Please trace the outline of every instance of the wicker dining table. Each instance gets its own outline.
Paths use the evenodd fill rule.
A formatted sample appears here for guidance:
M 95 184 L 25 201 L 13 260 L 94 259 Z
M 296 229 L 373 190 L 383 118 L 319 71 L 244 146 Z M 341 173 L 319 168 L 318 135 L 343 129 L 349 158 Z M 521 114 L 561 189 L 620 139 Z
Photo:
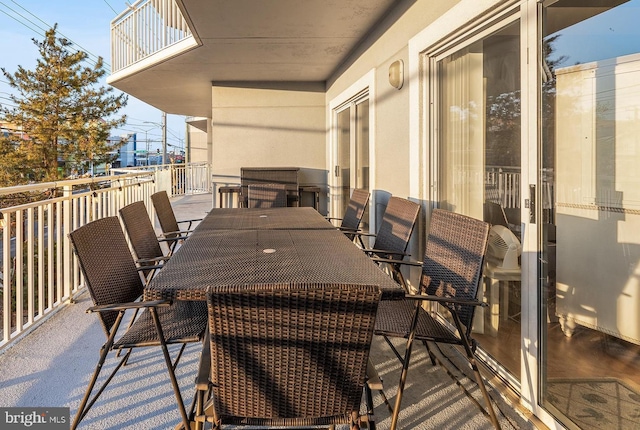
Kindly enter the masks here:
M 207 287 L 248 286 L 275 283 L 359 284 L 366 285 L 376 285 L 381 289 L 383 299 L 403 297 L 405 291 L 385 273 L 360 249 L 342 233 L 311 208 L 276 208 L 259 210 L 243 209 L 213 209 L 147 286 L 145 293 L 146 299 L 206 300 Z
M 213 208 L 197 228 L 201 230 L 296 230 L 300 229 L 307 230 L 332 230 L 336 228 L 324 217 L 312 207 L 275 207 L 271 208 Z

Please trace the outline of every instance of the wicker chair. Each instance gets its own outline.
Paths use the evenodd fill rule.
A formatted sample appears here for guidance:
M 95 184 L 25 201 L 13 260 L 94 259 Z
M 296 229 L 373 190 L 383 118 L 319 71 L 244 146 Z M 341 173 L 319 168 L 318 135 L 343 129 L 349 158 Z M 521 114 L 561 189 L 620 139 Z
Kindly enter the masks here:
M 384 336 L 403 366 L 392 416 L 391 429 L 396 429 L 403 391 L 409 366 L 413 340 L 421 340 L 427 348 L 433 365 L 437 364 L 435 357 L 426 342 L 460 345 L 464 348 L 468 360 L 487 405 L 491 421 L 495 427 L 500 427 L 475 360 L 476 343 L 471 337 L 472 324 L 475 307 L 486 305 L 477 300 L 476 296 L 481 278 L 488 237 L 489 225 L 485 222 L 452 212 L 436 209 L 432 213 L 424 260 L 422 264 L 405 261 L 401 264 L 422 265 L 422 271 L 419 294 L 407 294 L 403 300 L 381 302 L 376 322 L 375 334 Z M 457 332 L 452 332 L 438 319 L 434 317 L 421 306 L 425 301 L 439 304 L 445 307 L 449 312 Z M 404 356 L 399 353 L 388 338 L 398 337 L 407 339 Z
M 360 232 L 359 227 L 368 203 L 370 195 L 370 193 L 363 189 L 354 189 L 351 196 L 343 218 L 327 217 L 328 220 L 340 220 L 342 224 L 338 227 L 351 241 L 358 239 L 361 246 L 364 248 L 364 244 L 362 240 L 362 236 L 355 234 Z
M 263 184 L 252 184 L 248 185 L 248 208 L 262 208 L 283 207 L 287 207 L 287 189 L 285 184 L 269 183 Z
M 210 360 L 203 360 L 204 374 L 210 376 L 208 401 L 196 416 L 198 422 L 212 422 L 215 430 L 225 425 L 276 426 L 303 426 L 349 424 L 352 430 L 368 423 L 368 428 L 375 428 L 371 398 L 367 385 L 367 364 L 380 293 L 376 286 L 350 285 L 307 285 L 271 284 L 248 287 L 236 286 L 208 291 L 210 347 Z M 367 415 L 361 415 L 360 408 L 363 396 L 363 389 L 367 390 Z
M 201 221 L 203 218 L 177 221 L 167 193 L 164 191 L 160 191 L 151 195 L 151 199 L 155 209 L 160 225 L 164 237 L 171 238 L 180 237 L 185 238 L 192 231 L 191 228 L 193 223 Z M 188 223 L 188 226 L 186 230 L 180 230 L 179 224 L 183 223 Z M 177 242 L 172 243 L 172 250 L 174 250 Z
M 206 327 L 207 315 L 205 302 L 177 302 L 173 304 L 169 301 L 136 301 L 143 292 L 144 285 L 140 277 L 119 222 L 116 216 L 96 220 L 77 229 L 69 235 L 88 289 L 94 304 L 87 312 L 96 312 L 107 338 L 101 349 L 98 363 L 77 412 L 71 428 L 75 429 L 91 408 L 116 373 L 127 361 L 133 348 L 153 346 L 161 346 L 184 426 L 188 424 L 188 419 L 176 379 L 174 371 L 187 343 L 201 341 Z M 90 400 L 90 398 L 102 367 L 110 351 L 119 351 L 128 350 L 109 376 Z M 142 310 L 133 323 L 122 333 L 117 333 L 127 310 Z M 166 345 L 177 343 L 182 344 L 176 360 L 172 362 Z
M 240 171 L 241 189 L 239 198 L 242 207 L 250 207 L 248 204 L 248 186 L 252 184 L 269 184 L 273 183 L 286 185 L 287 193 L 287 206 L 299 206 L 299 182 L 298 177 L 300 168 L 294 167 L 241 167 Z
M 132 246 L 136 259 L 136 263 L 141 267 L 148 268 L 144 272 L 148 282 L 158 267 L 169 259 L 173 250 L 172 245 L 183 237 L 163 238 L 158 238 L 149 217 L 144 202 L 139 201 L 130 204 L 120 209 L 119 214 Z M 161 242 L 167 243 L 169 248 L 169 254 L 165 255 L 161 246 Z
M 381 221 L 381 225 L 376 235 L 371 234 L 359 233 L 355 234 L 360 238 L 370 236 L 376 237 L 372 248 L 363 247 L 364 251 L 379 264 L 386 265 L 389 269 L 394 280 L 408 289 L 405 279 L 400 269 L 402 260 L 407 256 L 406 251 L 409 242 L 419 214 L 420 209 L 420 205 L 405 199 L 391 196 L 389 200 Z

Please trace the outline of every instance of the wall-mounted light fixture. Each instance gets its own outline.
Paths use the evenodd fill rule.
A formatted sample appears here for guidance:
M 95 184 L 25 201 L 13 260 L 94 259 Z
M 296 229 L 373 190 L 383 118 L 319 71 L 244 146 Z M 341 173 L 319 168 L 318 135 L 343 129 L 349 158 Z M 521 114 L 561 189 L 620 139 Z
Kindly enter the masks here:
M 401 89 L 403 85 L 404 77 L 404 65 L 402 60 L 397 60 L 389 66 L 389 81 L 390 85 L 397 89 Z

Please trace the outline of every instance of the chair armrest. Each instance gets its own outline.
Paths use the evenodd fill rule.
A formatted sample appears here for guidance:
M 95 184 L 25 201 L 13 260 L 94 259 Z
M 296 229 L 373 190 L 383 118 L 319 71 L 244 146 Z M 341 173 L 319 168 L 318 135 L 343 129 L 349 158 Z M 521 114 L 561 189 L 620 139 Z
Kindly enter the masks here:
M 194 219 L 182 220 L 176 221 L 180 224 L 181 223 L 191 223 L 201 221 L 204 219 L 202 218 L 197 218 L 199 219 Z
M 357 234 L 363 232 L 359 229 L 353 229 L 345 227 L 337 227 L 337 229 L 343 232 L 349 232 L 347 233 Z
M 392 251 L 380 249 L 368 248 L 363 249 L 363 251 L 367 253 L 385 254 L 390 255 L 406 256 L 410 256 L 412 254 L 410 254 L 403 252 Z
M 162 257 L 157 257 L 145 259 L 138 259 L 137 258 L 136 263 L 142 263 L 161 262 L 169 260 L 171 258 L 168 256 L 160 256 Z
M 136 268 L 137 271 L 144 271 L 156 269 L 160 269 L 164 266 L 162 265 L 151 265 L 149 266 L 141 266 Z
M 342 220 L 342 218 L 336 217 L 325 217 L 325 219 L 330 220 Z
M 186 239 L 189 232 L 190 233 L 194 231 L 195 230 L 188 230 L 184 231 L 175 231 L 167 232 L 162 234 L 161 238 L 166 238 L 167 235 L 174 234 L 180 235 L 184 234 L 184 236 L 180 236 L 172 239 Z
M 375 262 L 390 263 L 388 264 L 406 265 L 420 267 L 422 266 L 422 262 L 418 261 L 413 261 L 401 260 L 391 259 L 379 257 L 371 257 L 371 260 Z
M 186 239 L 187 236 L 177 236 L 175 237 L 168 238 L 164 237 L 161 237 L 157 238 L 159 242 L 173 242 L 178 241 L 184 239 Z
M 116 311 L 132 309 L 137 309 L 155 307 L 159 307 L 170 306 L 173 302 L 170 300 L 157 300 L 153 301 L 145 301 L 135 302 L 116 304 L 100 305 L 91 307 L 86 310 L 87 313 L 98 312 L 112 311 Z
M 466 305 L 486 307 L 488 306 L 488 303 L 484 302 L 474 299 L 463 299 L 452 297 L 443 297 L 430 295 L 420 294 L 406 294 L 405 299 L 428 301 L 443 303 L 457 304 Z
M 356 232 L 357 236 L 372 237 L 376 237 L 376 234 L 370 233 L 360 232 Z

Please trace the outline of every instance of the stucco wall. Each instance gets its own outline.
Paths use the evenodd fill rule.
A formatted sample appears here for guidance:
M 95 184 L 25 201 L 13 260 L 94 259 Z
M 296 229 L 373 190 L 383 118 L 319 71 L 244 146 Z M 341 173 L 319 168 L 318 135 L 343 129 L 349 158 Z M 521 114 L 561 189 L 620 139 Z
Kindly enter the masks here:
M 210 162 L 208 155 L 209 151 L 207 144 L 208 137 L 206 131 L 203 131 L 187 123 L 187 134 L 189 142 L 188 154 L 187 154 L 189 162 Z
M 264 84 L 261 88 L 236 85 L 213 84 L 212 90 L 213 174 L 239 175 L 241 167 L 297 167 L 322 170 L 326 169 L 324 87 L 320 84 Z
M 410 111 L 409 86 L 418 84 L 417 76 L 408 76 L 408 41 L 456 4 L 460 0 L 446 0 L 435 2 L 429 0 L 403 1 L 398 10 L 388 16 L 369 37 L 328 82 L 327 87 L 327 105 L 354 82 L 373 69 L 375 74 L 375 118 L 374 140 L 375 145 L 372 163 L 375 176 L 372 180 L 375 192 L 379 192 L 380 200 L 379 204 L 386 204 L 385 195 L 396 195 L 408 198 L 410 193 L 409 148 L 409 117 Z M 401 59 L 404 63 L 404 85 L 399 91 L 389 84 L 389 64 Z

